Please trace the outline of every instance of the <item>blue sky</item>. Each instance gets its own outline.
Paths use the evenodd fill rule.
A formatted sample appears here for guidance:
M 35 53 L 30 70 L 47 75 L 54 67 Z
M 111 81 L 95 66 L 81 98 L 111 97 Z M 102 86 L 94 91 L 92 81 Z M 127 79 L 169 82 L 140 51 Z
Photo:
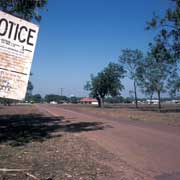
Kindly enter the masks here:
M 170 5 L 169 0 L 91 0 L 49 0 L 48 7 L 47 5 L 48 11 L 42 13 L 43 18 L 40 24 L 40 29 L 34 58 L 32 68 L 33 75 L 30 79 L 34 85 L 34 94 L 39 93 L 43 95 L 51 93 L 60 94 L 62 87 L 63 89 L 63 95 L 85 96 L 89 93 L 83 90 L 83 86 L 89 78 L 91 73 L 95 74 L 100 71 L 110 62 L 117 62 L 117 61 L 122 49 L 128 48 L 135 49 L 140 49 L 144 52 L 146 52 L 148 48 L 148 43 L 152 41 L 155 34 L 153 31 L 145 31 L 145 25 L 146 21 L 151 19 L 153 11 L 161 15 L 168 7 Z M 123 81 L 125 88 L 121 95 L 128 96 L 129 94 L 129 90 L 132 90 L 132 82 L 126 78 Z

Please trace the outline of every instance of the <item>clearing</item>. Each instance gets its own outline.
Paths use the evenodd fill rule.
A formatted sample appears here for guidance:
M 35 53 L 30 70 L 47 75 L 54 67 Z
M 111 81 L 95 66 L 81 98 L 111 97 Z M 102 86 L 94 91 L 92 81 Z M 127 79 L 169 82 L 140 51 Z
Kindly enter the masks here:
M 9 179 L 17 180 L 21 179 L 62 180 L 68 179 L 73 180 L 128 180 L 135 179 L 139 180 L 143 179 L 168 180 L 180 180 L 180 158 L 179 154 L 180 144 L 180 113 L 175 112 L 172 108 L 170 112 L 164 109 L 163 112 L 150 111 L 146 108 L 136 110 L 131 107 L 110 107 L 103 110 L 91 106 L 73 105 L 39 105 L 23 106 L 0 107 L 0 179 L 4 180 Z M 23 171 L 17 172 L 10 172 L 2 171 L 3 168 L 12 169 L 20 169 Z

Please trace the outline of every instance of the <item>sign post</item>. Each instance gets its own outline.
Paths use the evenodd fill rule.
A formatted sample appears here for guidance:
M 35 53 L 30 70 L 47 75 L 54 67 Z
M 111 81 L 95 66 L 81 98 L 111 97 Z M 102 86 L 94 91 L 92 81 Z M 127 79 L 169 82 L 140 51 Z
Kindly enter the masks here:
M 38 33 L 39 27 L 36 25 L 8 14 L 0 11 L 0 97 L 18 100 L 22 100 L 25 98 L 30 72 L 32 62 Z

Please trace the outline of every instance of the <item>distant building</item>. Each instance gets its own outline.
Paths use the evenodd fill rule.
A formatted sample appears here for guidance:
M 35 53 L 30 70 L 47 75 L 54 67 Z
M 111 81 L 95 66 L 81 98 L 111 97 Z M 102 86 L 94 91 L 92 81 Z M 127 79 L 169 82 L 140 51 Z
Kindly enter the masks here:
M 159 100 L 146 100 L 147 102 L 147 104 L 158 104 L 159 102 Z
M 88 97 L 80 99 L 80 103 L 83 104 L 87 104 L 98 105 L 98 101 L 96 99 L 92 98 L 89 98 Z

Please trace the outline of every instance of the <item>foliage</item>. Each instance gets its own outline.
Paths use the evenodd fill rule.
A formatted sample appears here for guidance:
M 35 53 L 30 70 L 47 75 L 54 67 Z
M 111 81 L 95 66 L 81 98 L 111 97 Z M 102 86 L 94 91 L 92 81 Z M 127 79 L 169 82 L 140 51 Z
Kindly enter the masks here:
M 133 98 L 129 97 L 128 97 L 124 98 L 123 104 L 124 103 L 129 104 L 133 102 L 134 101 Z
M 0 104 L 3 104 L 5 106 L 9 106 L 14 103 L 15 104 L 20 101 L 11 99 L 4 98 L 0 98 Z
M 16 16 L 20 18 L 24 19 L 28 21 L 31 21 L 33 19 L 37 20 L 39 22 L 41 19 L 42 18 L 40 14 L 39 13 L 40 10 L 44 8 L 47 3 L 47 0 L 0 0 L 0 9 L 3 11 Z
M 128 104 L 133 102 L 135 100 L 131 97 L 127 97 L 118 96 L 114 97 L 107 97 L 105 100 L 105 102 L 113 104 L 120 103 L 124 103 Z
M 173 67 L 171 63 L 169 63 L 171 56 L 170 52 L 161 44 L 156 43 L 149 48 L 151 48 L 149 53 L 148 53 L 146 58 L 140 63 L 139 64 L 137 71 L 138 83 L 145 93 L 151 95 L 151 99 L 154 92 L 157 92 L 159 101 L 159 108 L 161 108 L 161 103 L 160 105 L 161 98 L 161 96 L 160 98 L 162 92 L 165 92 L 167 86 L 168 78 L 169 80 L 172 76 L 173 71 Z
M 136 107 L 138 107 L 137 90 L 137 76 L 136 74 L 139 62 L 141 62 L 143 58 L 143 53 L 139 50 L 138 49 L 134 50 L 128 49 L 124 49 L 123 51 L 122 49 L 122 53 L 119 57 L 119 61 L 120 65 L 122 65 L 126 71 L 127 72 L 127 76 L 134 81 L 134 94 L 136 105 Z
M 41 103 L 43 100 L 40 94 L 36 94 L 31 97 L 31 101 L 34 103 Z
M 172 4 L 171 8 L 168 8 L 165 13 L 164 17 L 160 18 L 158 15 L 154 15 L 151 21 L 149 22 L 147 22 L 147 29 L 152 29 L 154 28 L 159 29 L 159 33 L 157 37 L 157 39 L 161 40 L 166 46 L 166 48 L 169 48 L 174 51 L 174 54 L 177 59 L 179 59 L 180 57 L 180 0 L 171 0 Z
M 168 81 L 168 85 L 169 93 L 171 97 L 176 97 L 180 95 L 180 79 L 177 73 L 172 73 L 174 74 Z
M 176 78 L 174 79 L 175 76 L 173 74 L 173 79 L 169 81 L 171 85 L 171 86 L 168 87 L 171 88 L 171 93 L 173 94 L 178 91 L 180 90 L 179 82 L 180 80 L 179 74 L 180 52 L 180 0 L 170 0 L 172 4 L 171 3 L 171 7 L 167 9 L 164 16 L 163 17 L 159 17 L 159 16 L 155 14 L 150 22 L 147 22 L 147 29 L 155 29 L 159 30 L 159 32 L 156 37 L 155 40 L 161 43 L 167 49 L 171 52 L 171 54 L 172 58 L 169 59 L 169 63 L 171 63 L 174 67 L 174 73 L 176 73 Z
M 62 103 L 68 101 L 68 98 L 66 96 L 62 96 L 54 94 L 49 94 L 47 95 L 46 95 L 44 99 L 45 101 L 46 102 L 51 103 L 49 102 L 54 101 L 58 103 Z
M 70 97 L 68 101 L 71 103 L 76 104 L 80 102 L 80 98 L 73 96 L 74 97 Z
M 125 71 L 124 71 L 123 67 L 118 64 L 114 63 L 109 63 L 107 67 L 104 68 L 104 70 L 98 73 L 97 76 L 91 75 L 91 80 L 87 82 L 85 86 L 83 87 L 87 90 L 90 91 L 90 96 L 96 98 L 98 101 L 100 107 L 103 107 L 104 103 L 104 100 L 105 96 L 109 95 L 111 96 L 115 96 L 119 95 L 121 90 L 125 87 L 121 84 L 121 78 L 125 77 L 124 76 Z
M 143 54 L 140 50 L 136 49 L 136 50 L 127 49 L 123 49 L 122 52 L 122 53 L 119 57 L 119 61 L 120 65 L 122 65 L 126 71 L 127 72 L 127 76 L 131 79 L 133 80 L 136 79 L 136 70 L 138 66 L 138 62 L 141 61 L 142 61 L 143 55 Z
M 123 103 L 124 102 L 124 98 L 121 96 L 117 96 L 113 97 L 107 97 L 105 100 L 105 102 L 113 104 L 118 103 Z
M 28 81 L 28 84 L 26 93 L 25 97 L 25 101 L 29 101 L 28 102 L 30 101 L 32 96 L 32 92 L 34 88 L 34 87 L 31 81 Z

